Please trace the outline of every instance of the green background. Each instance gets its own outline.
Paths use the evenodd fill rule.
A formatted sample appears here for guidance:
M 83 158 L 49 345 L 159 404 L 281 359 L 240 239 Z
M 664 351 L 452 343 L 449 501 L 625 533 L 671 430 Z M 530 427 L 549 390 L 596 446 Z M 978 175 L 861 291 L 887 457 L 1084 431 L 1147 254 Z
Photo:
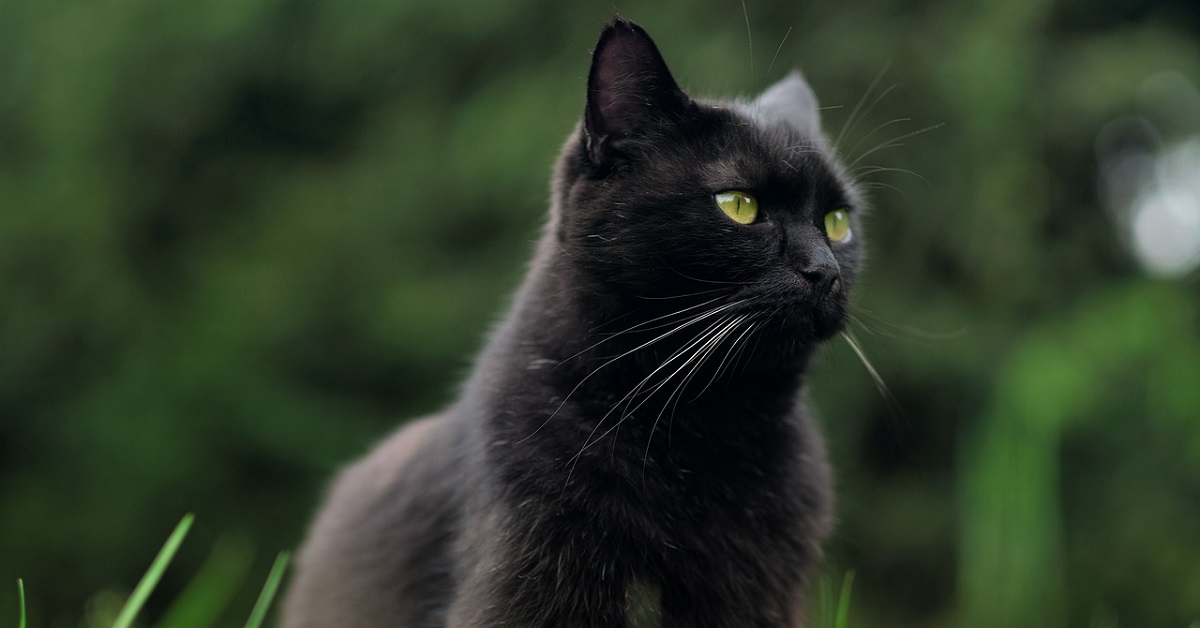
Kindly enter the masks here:
M 446 404 L 521 274 L 544 213 L 551 162 L 581 110 L 590 49 L 613 4 L 554 0 L 100 0 L 88 2 L 0 1 L 0 626 L 16 616 L 15 578 L 25 578 L 32 626 L 94 625 L 134 583 L 178 518 L 194 510 L 198 523 L 146 615 L 160 619 L 172 600 L 195 605 L 192 624 L 240 625 L 275 553 L 295 546 L 331 472 L 400 422 Z M 851 627 L 1179 626 L 1200 620 L 1200 283 L 1187 259 L 1167 270 L 1140 262 L 1130 207 L 1173 184 L 1177 223 L 1154 241 L 1200 234 L 1200 190 L 1177 192 L 1200 175 L 1200 5 L 1191 0 L 954 0 L 822 2 L 712 0 L 615 5 L 653 34 L 681 84 L 698 95 L 752 95 L 798 65 L 813 83 L 844 154 L 866 166 L 913 171 L 864 170 L 875 208 L 869 220 L 870 267 L 858 286 L 854 331 L 890 392 L 882 395 L 846 343 L 833 342 L 815 368 L 815 391 L 838 474 L 840 526 L 823 573 L 833 586 L 854 570 Z M 937 128 L 870 152 L 893 138 L 938 124 Z M 209 580 L 179 597 L 196 573 Z

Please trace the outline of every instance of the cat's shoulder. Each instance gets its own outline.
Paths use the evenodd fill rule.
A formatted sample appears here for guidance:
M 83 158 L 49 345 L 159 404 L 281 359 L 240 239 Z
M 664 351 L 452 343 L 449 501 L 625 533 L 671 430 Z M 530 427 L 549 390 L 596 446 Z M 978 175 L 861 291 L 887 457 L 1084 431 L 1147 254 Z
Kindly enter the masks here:
M 429 472 L 428 466 L 449 457 L 449 450 L 451 445 L 449 417 L 445 414 L 438 414 L 410 421 L 397 429 L 371 450 L 368 455 L 343 470 L 338 483 L 348 479 L 361 490 L 371 494 L 389 493 L 398 485 L 406 483 L 404 479 Z

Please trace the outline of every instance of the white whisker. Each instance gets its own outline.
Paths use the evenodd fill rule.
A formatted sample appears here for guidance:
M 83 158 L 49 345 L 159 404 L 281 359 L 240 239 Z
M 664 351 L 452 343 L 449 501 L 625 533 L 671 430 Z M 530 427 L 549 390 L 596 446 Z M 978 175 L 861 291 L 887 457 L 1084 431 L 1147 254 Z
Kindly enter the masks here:
M 838 150 L 842 139 L 847 131 L 850 130 L 860 111 L 867 99 L 889 69 L 891 62 L 888 61 L 870 84 L 848 117 L 833 144 L 834 151 Z
M 774 64 L 778 56 L 792 31 L 792 27 L 789 26 L 770 62 L 765 76 L 770 76 Z
M 683 392 L 698 371 L 720 344 L 740 323 L 746 319 L 746 315 L 742 315 L 728 322 L 701 347 L 678 369 L 664 380 L 660 387 L 669 382 L 670 378 L 682 371 L 690 362 L 694 362 L 690 370 L 666 399 L 656 418 L 652 423 L 647 438 L 647 442 L 643 458 L 643 476 L 648 460 L 654 434 L 658 425 L 666 411 L 670 406 L 672 419 Z
M 871 377 L 877 389 L 883 398 L 890 403 L 894 403 L 896 399 L 876 369 L 867 357 L 861 346 L 851 332 L 843 331 L 840 334 L 852 350 L 857 356 Z
M 580 450 L 569 460 L 570 466 L 564 485 L 564 489 L 584 452 L 596 443 L 601 441 L 610 433 L 619 428 L 621 424 L 673 376 L 673 372 L 646 395 L 646 400 L 641 401 L 634 409 L 629 409 L 629 405 L 635 397 L 641 394 L 642 388 L 659 372 L 699 343 L 704 342 L 707 336 L 726 322 L 729 317 L 724 317 L 711 324 L 693 339 L 674 352 L 646 376 L 626 394 L 616 401 L 613 405 L 597 422 L 589 434 Z M 596 433 L 605 422 L 624 402 L 626 409 L 616 423 L 596 437 Z M 684 360 L 684 366 L 691 359 Z
M 942 127 L 946 123 L 939 123 L 937 124 L 928 126 L 921 129 L 898 136 L 878 145 L 870 150 L 856 157 L 846 168 L 852 169 L 866 157 L 881 150 L 903 146 L 906 145 L 899 141 Z
M 895 333 L 871 328 L 857 315 L 861 314 L 869 316 L 877 323 L 908 335 L 925 340 L 940 341 L 954 340 L 961 337 L 967 333 L 967 329 L 963 328 L 950 332 L 932 332 L 908 325 L 899 324 L 884 320 L 873 312 L 861 307 L 856 307 L 851 318 L 870 333 L 895 338 L 901 337 Z
M 675 299 L 686 298 L 719 292 L 723 292 L 729 290 L 724 288 L 712 288 L 714 289 L 707 290 L 684 294 L 661 297 L 637 296 L 637 298 L 647 300 L 671 300 Z
M 881 124 L 877 126 L 871 131 L 862 137 L 853 147 L 846 151 L 846 155 L 851 156 L 864 144 L 878 132 L 888 127 L 898 123 L 911 121 L 911 118 L 897 118 Z M 853 157 L 848 157 L 848 159 L 853 159 Z
M 862 182 L 858 184 L 858 187 L 865 190 L 868 189 L 884 188 L 892 190 L 903 195 L 907 193 L 895 186 L 887 183 L 875 181 L 873 182 Z
M 561 361 L 559 367 L 583 354 L 591 351 L 608 341 L 625 334 L 637 331 L 648 331 L 663 328 L 672 325 L 675 321 L 666 320 L 686 312 L 700 308 L 720 300 L 720 296 L 712 299 L 677 310 L 673 312 L 649 319 L 617 332 L 603 333 L 604 338 Z M 603 325 L 591 329 L 588 334 L 597 334 Z M 657 325 L 650 325 L 663 320 L 667 321 Z
M 758 323 L 753 322 L 732 341 L 730 346 L 712 378 L 697 395 L 697 397 L 702 396 L 727 370 L 732 368 L 738 357 L 744 349 L 746 345 L 743 341 L 758 328 Z
M 591 371 L 579 381 L 545 420 L 527 436 L 517 442 L 523 442 L 534 436 L 552 420 L 562 409 L 574 394 L 583 386 L 585 382 L 601 370 L 623 358 L 648 347 L 659 341 L 701 321 L 744 302 L 744 300 L 738 300 L 704 312 L 687 319 L 666 332 L 612 358 Z M 585 352 L 612 338 L 609 337 L 584 350 Z M 685 311 L 697 307 L 693 306 L 680 311 Z M 572 357 L 577 357 L 581 352 Z M 676 313 L 667 316 L 678 315 Z
M 919 179 L 927 185 L 930 185 L 929 181 L 921 175 L 911 170 L 900 168 L 876 166 L 861 166 L 851 173 L 851 176 L 856 178 L 873 174 L 884 172 L 895 172 L 910 175 Z
M 750 63 L 750 76 L 752 85 L 754 81 L 754 60 L 752 36 L 751 28 L 746 5 L 745 0 L 742 0 L 741 3 L 747 31 Z

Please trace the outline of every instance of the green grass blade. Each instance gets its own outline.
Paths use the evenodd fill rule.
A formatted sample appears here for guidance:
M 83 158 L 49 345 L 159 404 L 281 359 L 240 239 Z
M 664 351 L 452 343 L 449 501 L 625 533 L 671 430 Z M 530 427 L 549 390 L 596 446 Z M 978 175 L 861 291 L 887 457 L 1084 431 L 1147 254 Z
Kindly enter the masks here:
M 279 554 L 270 572 L 257 601 L 246 624 L 246 628 L 259 628 L 266 616 L 282 579 L 290 557 L 287 551 Z
M 185 537 L 192 524 L 194 517 L 191 513 L 185 515 L 170 536 L 126 602 L 114 623 L 112 628 L 129 628 L 168 566 Z
M 17 579 L 18 597 L 19 619 L 18 628 L 26 628 L 26 615 L 24 595 L 23 582 L 21 579 Z
M 219 620 L 242 585 L 251 566 L 254 548 L 246 538 L 238 536 L 225 536 L 218 540 L 197 573 L 176 598 L 169 605 L 157 622 L 157 628 L 209 628 L 219 625 Z
M 845 575 L 840 593 L 838 599 L 838 605 L 835 623 L 835 628 L 847 628 L 848 624 L 849 611 L 849 607 L 854 575 L 854 571 L 848 571 Z

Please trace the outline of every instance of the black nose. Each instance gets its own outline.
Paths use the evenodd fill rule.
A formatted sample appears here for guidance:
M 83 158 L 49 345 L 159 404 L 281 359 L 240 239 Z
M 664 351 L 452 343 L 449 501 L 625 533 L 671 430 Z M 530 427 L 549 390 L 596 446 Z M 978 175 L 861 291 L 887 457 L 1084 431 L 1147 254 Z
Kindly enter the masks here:
M 828 264 L 813 264 L 803 268 L 800 273 L 813 287 L 815 293 L 822 295 L 827 294 L 835 290 L 838 286 L 840 275 L 839 269 L 835 266 Z

